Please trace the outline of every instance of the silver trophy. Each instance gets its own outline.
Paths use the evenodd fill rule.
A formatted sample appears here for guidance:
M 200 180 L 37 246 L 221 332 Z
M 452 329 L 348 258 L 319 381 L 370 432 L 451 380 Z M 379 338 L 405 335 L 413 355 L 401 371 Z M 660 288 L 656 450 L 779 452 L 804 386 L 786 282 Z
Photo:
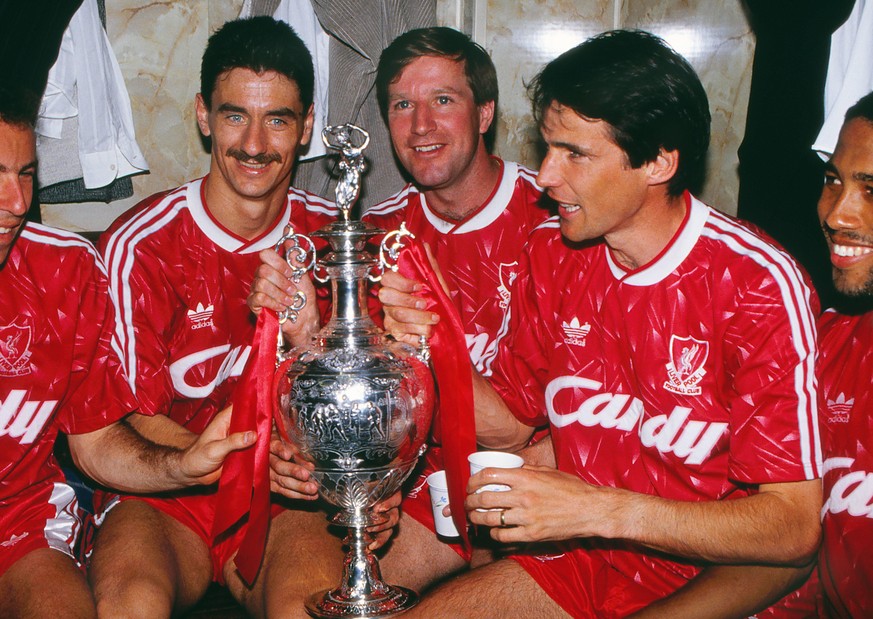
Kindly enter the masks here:
M 396 493 L 414 468 L 429 432 L 436 398 L 424 340 L 421 350 L 387 339 L 366 313 L 368 281 L 378 281 L 385 268 L 394 268 L 406 231 L 402 229 L 385 236 L 378 260 L 364 249 L 368 238 L 385 231 L 349 218 L 351 207 L 358 195 L 364 163 L 362 153 L 370 138 L 365 131 L 352 125 L 325 127 L 322 137 L 327 147 L 341 151 L 341 176 L 335 192 L 342 217 L 312 235 L 328 240 L 332 250 L 325 258 L 316 262 L 313 241 L 288 229 L 279 244 L 298 281 L 310 268 L 318 281 L 330 281 L 333 302 L 331 318 L 309 347 L 283 352 L 280 339 L 277 376 L 278 430 L 285 440 L 289 440 L 315 468 L 313 474 L 322 498 L 340 509 L 331 522 L 349 528 L 342 581 L 337 588 L 313 594 L 306 602 L 307 613 L 317 618 L 353 617 L 366 618 L 384 617 L 409 609 L 419 601 L 415 591 L 383 583 L 376 556 L 367 548 L 372 540 L 365 527 L 385 521 L 385 517 L 371 512 L 372 506 Z M 279 319 L 294 319 L 307 301 L 301 294 Z

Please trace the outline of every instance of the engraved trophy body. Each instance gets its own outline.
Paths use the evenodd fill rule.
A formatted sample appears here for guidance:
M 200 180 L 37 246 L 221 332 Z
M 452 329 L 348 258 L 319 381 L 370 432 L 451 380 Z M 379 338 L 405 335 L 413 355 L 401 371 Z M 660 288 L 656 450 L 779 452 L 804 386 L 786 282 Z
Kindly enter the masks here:
M 350 528 L 345 543 L 349 546 L 342 581 L 337 588 L 313 594 L 306 602 L 306 610 L 315 617 L 384 617 L 409 609 L 419 600 L 415 591 L 383 583 L 376 557 L 367 548 L 372 539 L 364 528 L 385 519 L 370 512 L 373 505 L 397 492 L 414 468 L 429 432 L 435 400 L 433 379 L 427 361 L 426 342 L 420 351 L 396 341 L 389 341 L 367 315 L 367 281 L 376 281 L 397 255 L 405 230 L 387 235 L 379 261 L 364 249 L 369 238 L 384 231 L 362 222 L 350 220 L 349 211 L 358 194 L 364 163 L 362 152 L 370 139 L 365 131 L 351 125 L 324 128 L 323 139 L 327 146 L 341 151 L 341 178 L 335 191 L 342 218 L 312 234 L 329 241 L 332 251 L 317 264 L 311 239 L 289 232 L 278 245 L 287 248 L 286 259 L 299 277 L 312 267 L 318 280 L 331 282 L 332 316 L 309 347 L 284 354 L 280 346 L 276 385 L 278 432 L 315 465 L 313 475 L 323 499 L 340 509 L 331 522 Z M 302 294 L 280 319 L 293 319 L 306 301 Z M 388 239 L 402 239 L 389 248 Z

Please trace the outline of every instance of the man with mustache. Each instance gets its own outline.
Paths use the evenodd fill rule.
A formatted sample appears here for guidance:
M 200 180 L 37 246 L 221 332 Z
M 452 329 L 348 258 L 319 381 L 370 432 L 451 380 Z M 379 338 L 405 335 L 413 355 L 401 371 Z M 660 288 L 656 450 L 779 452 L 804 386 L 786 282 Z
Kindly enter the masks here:
M 231 402 L 250 353 L 256 323 L 245 302 L 258 263 L 258 251 L 275 246 L 287 223 L 307 234 L 335 218 L 334 204 L 290 185 L 297 152 L 311 141 L 314 75 L 310 53 L 290 27 L 267 16 L 228 22 L 210 38 L 201 64 L 201 89 L 194 102 L 200 131 L 212 142 L 209 175 L 147 199 L 117 220 L 101 239 L 100 247 L 108 266 L 121 323 L 118 333 L 129 379 L 142 408 L 154 416 L 141 431 L 169 443 L 185 443 Z M 296 532 L 302 525 L 327 528 L 323 514 L 309 506 L 285 510 L 274 505 L 263 564 L 251 588 L 242 581 L 234 562 L 241 529 L 231 530 L 227 539 L 213 540 L 213 522 L 219 509 L 215 488 L 150 498 L 132 496 L 102 497 L 103 519 L 95 544 L 90 576 L 102 616 L 168 617 L 197 603 L 212 581 L 224 583 L 253 616 L 279 616 L 287 605 L 283 600 L 294 591 L 295 555 L 308 550 L 297 542 Z M 271 486 L 306 502 L 316 498 L 316 487 L 303 467 L 296 467 L 288 477 L 273 476 Z M 336 556 L 324 560 L 341 562 L 341 549 L 336 547 Z M 315 583 L 324 587 L 334 584 L 326 579 Z
M 836 147 L 825 172 L 825 182 L 818 205 L 818 213 L 830 253 L 833 279 L 837 292 L 844 296 L 839 311 L 827 310 L 819 321 L 822 449 L 824 457 L 824 501 L 823 516 L 824 540 L 819 552 L 818 572 L 827 616 L 843 618 L 872 616 L 873 612 L 873 562 L 870 551 L 873 529 L 873 391 L 870 384 L 873 373 L 873 92 L 866 95 L 847 111 Z

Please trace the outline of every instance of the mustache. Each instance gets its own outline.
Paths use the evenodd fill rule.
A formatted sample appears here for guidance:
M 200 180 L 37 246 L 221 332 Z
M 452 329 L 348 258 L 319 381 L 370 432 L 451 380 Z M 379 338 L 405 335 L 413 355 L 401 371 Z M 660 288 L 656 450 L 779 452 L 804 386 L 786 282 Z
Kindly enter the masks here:
M 873 237 L 860 233 L 854 230 L 840 230 L 831 228 L 827 223 L 822 223 L 821 227 L 826 237 L 838 245 L 840 240 L 866 245 L 873 245 Z
M 227 156 L 246 163 L 267 164 L 273 162 L 281 163 L 281 156 L 277 153 L 261 153 L 254 155 L 250 155 L 239 149 L 229 148 L 226 153 Z

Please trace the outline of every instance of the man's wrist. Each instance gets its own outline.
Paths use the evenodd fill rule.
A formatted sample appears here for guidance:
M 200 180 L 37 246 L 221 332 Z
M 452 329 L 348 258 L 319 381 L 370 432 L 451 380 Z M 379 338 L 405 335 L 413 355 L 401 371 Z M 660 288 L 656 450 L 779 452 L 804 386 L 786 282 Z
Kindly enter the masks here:
M 177 488 L 185 488 L 197 485 L 199 484 L 198 480 L 188 474 L 185 470 L 185 465 L 184 461 L 187 449 L 183 449 L 172 446 L 158 445 L 154 445 L 153 450 L 154 458 L 159 462 L 158 466 L 163 472 L 165 477 L 171 485 Z
M 640 507 L 636 499 L 642 495 L 625 490 L 609 487 L 596 487 L 596 491 L 601 495 L 592 504 L 599 505 L 603 515 L 598 521 L 600 531 L 594 531 L 594 535 L 608 539 L 620 539 L 633 540 L 632 532 L 637 527 L 636 523 L 640 514 Z

